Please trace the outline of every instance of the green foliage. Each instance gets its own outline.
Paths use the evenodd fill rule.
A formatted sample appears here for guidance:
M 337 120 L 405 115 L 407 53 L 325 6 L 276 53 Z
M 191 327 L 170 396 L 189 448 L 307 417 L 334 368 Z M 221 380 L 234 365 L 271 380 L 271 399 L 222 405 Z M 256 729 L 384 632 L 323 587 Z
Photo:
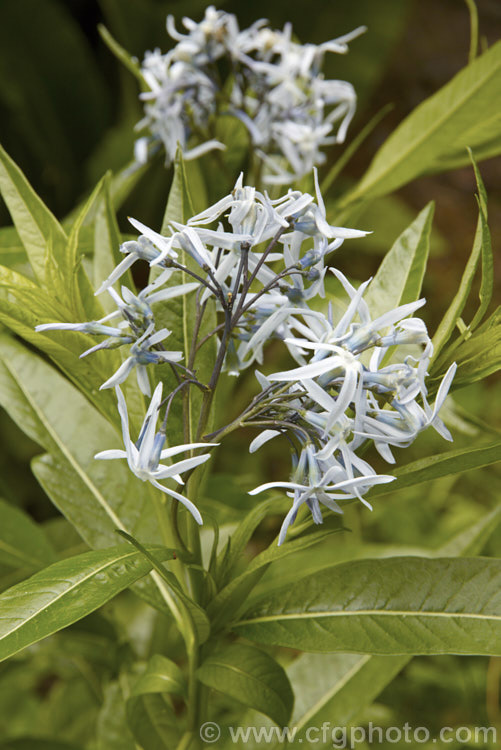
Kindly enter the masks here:
M 51 247 L 57 261 L 64 263 L 64 251 L 67 241 L 66 235 L 55 218 L 31 188 L 18 168 L 4 150 L 0 148 L 0 190 L 25 248 L 33 270 L 36 275 L 41 281 L 45 280 L 47 247 Z
M 148 693 L 131 697 L 127 703 L 127 716 L 129 727 L 136 741 L 145 750 L 169 750 L 177 745 L 180 738 L 181 727 L 179 719 L 175 714 L 167 695 L 155 693 Z
M 459 678 L 482 685 L 470 705 L 483 717 L 486 656 L 501 657 L 499 466 L 500 446 L 494 399 L 483 381 L 501 368 L 501 308 L 491 310 L 495 279 L 486 190 L 476 162 L 500 154 L 501 42 L 476 57 L 475 12 L 468 65 L 409 115 L 387 139 L 358 183 L 345 193 L 344 168 L 388 110 L 384 107 L 325 169 L 324 188 L 335 185 L 336 196 L 327 201 L 327 220 L 380 212 L 386 252 L 365 296 L 373 316 L 420 298 L 433 234 L 434 203 L 428 203 L 411 222 L 412 210 L 395 190 L 421 176 L 467 165 L 469 148 L 478 191 L 478 220 L 472 250 L 456 292 L 436 330 L 429 386 L 431 403 L 446 370 L 457 361 L 454 389 L 477 383 L 478 390 L 465 389 L 466 407 L 445 404 L 444 413 L 456 441 L 452 451 L 427 434 L 409 452 L 408 462 L 389 469 L 397 481 L 371 490 L 375 513 L 359 515 L 355 499 L 318 529 L 301 510 L 285 544 L 276 547 L 277 516 L 288 511 L 290 498 L 248 499 L 249 478 L 282 470 L 274 445 L 251 458 L 238 439 L 227 441 L 209 481 L 205 469 L 188 477 L 188 493 L 201 508 L 205 524 L 201 534 L 190 516 L 128 471 L 125 461 L 94 461 L 97 451 L 122 447 L 115 394 L 98 388 L 123 362 L 117 350 L 79 359 L 92 340 L 87 335 L 64 331 L 34 332 L 37 323 L 97 320 L 114 309 L 106 293 L 97 300 L 93 290 L 121 260 L 122 208 L 166 233 L 170 221 L 183 222 L 231 190 L 240 168 L 250 163 L 247 131 L 239 119 L 228 115 L 216 121 L 214 134 L 228 149 L 185 164 L 179 150 L 162 221 L 168 179 L 156 163 L 140 166 L 131 161 L 132 125 L 140 116 L 136 90 L 145 84 L 135 54 L 163 43 L 164 5 L 150 0 L 103 0 L 101 36 L 123 68 L 110 82 L 120 93 L 120 122 L 104 134 L 99 128 L 110 118 L 103 78 L 91 59 L 82 34 L 61 3 L 49 0 L 43 13 L 34 0 L 8 1 L 0 10 L 0 70 L 17 70 L 0 95 L 2 111 L 17 113 L 37 165 L 46 160 L 66 172 L 68 194 L 51 203 L 58 216 L 84 197 L 61 222 L 41 199 L 13 159 L 0 149 L 0 191 L 13 223 L 0 232 L 0 405 L 36 447 L 12 430 L 6 438 L 4 463 L 10 478 L 0 502 L 0 656 L 0 722 L 0 750 L 192 750 L 200 746 L 198 728 L 205 718 L 227 725 L 316 727 L 364 723 L 385 710 L 385 722 L 397 714 L 399 683 L 424 693 L 441 679 L 451 695 Z M 384 13 L 364 0 L 361 6 L 343 5 L 342 18 L 355 27 L 362 9 L 374 34 L 359 40 L 361 53 L 335 63 L 366 100 L 406 19 L 408 4 L 388 0 Z M 226 382 L 216 403 L 201 389 L 185 389 L 172 403 L 167 440 L 170 445 L 192 441 L 233 419 L 253 386 L 243 378 L 243 397 Z M 197 331 L 198 302 L 192 293 L 158 305 L 158 318 L 172 332 L 168 347 L 183 352 L 185 365 L 193 358 L 193 341 L 212 332 L 221 319 L 210 300 Z M 19 479 L 9 465 L 10 450 L 28 460 L 45 494 L 24 508 L 23 497 L 5 491 Z M 130 380 L 124 386 L 134 440 L 146 410 L 143 396 Z M 215 336 L 204 342 L 195 363 L 200 383 L 209 382 L 216 354 Z M 40 21 L 40 35 L 23 45 L 22 23 L 11 36 L 7 15 L 20 19 L 29 12 Z M 321 29 L 332 10 L 325 8 L 304 18 L 305 30 Z M 163 365 L 153 375 L 164 382 L 164 397 L 178 384 L 175 375 Z M 120 280 L 133 290 L 145 281 L 140 263 Z M 182 283 L 201 270 L 181 249 Z M 182 12 L 200 14 L 205 6 L 194 0 Z M 70 97 L 54 106 L 53 86 Z M 50 27 L 51 49 L 39 45 Z M 104 177 L 89 191 L 88 176 Z M 26 67 L 14 63 L 23 47 Z M 129 543 L 117 547 L 117 529 Z M 464 677 L 464 663 L 475 677 Z M 358 276 L 356 262 L 347 275 Z
M 501 44 L 497 43 L 456 75 L 452 80 L 436 93 L 417 107 L 390 136 L 380 149 L 360 182 L 347 198 L 346 203 L 376 197 L 393 191 L 421 175 L 459 167 L 468 163 L 467 147 L 472 148 L 478 159 L 485 159 L 499 154 L 501 149 L 499 134 L 499 113 L 498 102 L 501 95 Z M 481 109 L 482 117 L 477 115 Z
M 33 466 L 35 473 L 55 504 L 71 522 L 88 544 L 96 549 L 116 544 L 115 529 L 121 528 L 154 542 L 159 541 L 149 495 L 144 486 L 138 482 L 131 485 L 126 467 L 117 462 L 104 467 L 92 458 L 99 448 L 106 449 L 116 444 L 119 438 L 115 431 L 73 386 L 44 361 L 17 342 L 4 336 L 0 343 L 0 402 L 12 417 L 20 423 L 29 436 L 49 453 L 36 459 Z M 68 410 L 71 403 L 71 417 Z
M 501 654 L 499 585 L 501 574 L 501 563 L 496 560 L 473 558 L 460 560 L 448 558 L 432 560 L 405 557 L 382 560 L 361 560 L 339 565 L 298 581 L 293 591 L 283 590 L 263 599 L 255 609 L 247 613 L 235 626 L 237 632 L 257 642 L 319 652 L 343 651 L 374 654 L 430 654 L 434 653 Z
M 423 209 L 415 220 L 397 239 L 392 247 L 383 260 L 374 278 L 371 283 L 365 298 L 374 318 L 396 306 L 419 300 L 429 252 L 430 235 L 434 209 L 434 205 L 431 203 Z
M 371 498 L 434 479 L 486 466 L 499 460 L 501 443 L 497 442 L 483 447 L 448 451 L 424 458 L 395 469 L 392 473 L 398 478 L 392 484 L 373 488 L 371 492 Z
M 457 292 L 438 328 L 433 339 L 435 358 L 439 355 L 444 346 L 448 342 L 455 327 L 459 324 L 461 315 L 469 296 L 480 258 L 482 265 L 482 273 L 481 284 L 479 292 L 480 304 L 471 323 L 462 333 L 461 340 L 471 333 L 481 321 L 489 305 L 491 299 L 493 286 L 493 266 L 492 249 L 489 228 L 487 222 L 487 195 L 476 163 L 470 151 L 472 162 L 477 182 L 479 214 L 473 246 L 470 257 L 466 266 Z M 438 362 L 443 362 L 448 353 L 444 353 Z M 455 342 L 451 350 L 455 350 L 457 342 Z
M 197 671 L 197 677 L 203 684 L 227 694 L 244 705 L 255 709 L 268 716 L 280 726 L 287 724 L 291 714 L 294 697 L 285 671 L 271 656 L 253 646 L 241 644 L 234 644 L 208 657 Z
M 97 609 L 148 572 L 151 567 L 141 554 L 132 552 L 122 545 L 111 549 L 89 552 L 82 555 L 55 563 L 0 595 L 1 614 L 0 619 L 0 660 L 5 659 L 24 648 L 73 623 Z M 167 559 L 172 553 L 159 547 L 158 552 L 162 559 Z

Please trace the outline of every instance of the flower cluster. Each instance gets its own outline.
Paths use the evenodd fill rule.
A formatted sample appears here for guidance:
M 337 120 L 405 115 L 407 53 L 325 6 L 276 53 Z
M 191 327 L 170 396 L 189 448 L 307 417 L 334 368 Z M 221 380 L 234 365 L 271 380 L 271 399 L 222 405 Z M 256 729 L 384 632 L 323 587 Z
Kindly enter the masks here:
M 172 162 L 179 142 L 186 158 L 195 158 L 209 150 L 225 148 L 215 136 L 215 119 L 217 115 L 234 115 L 246 126 L 255 154 L 265 167 L 264 180 L 284 185 L 300 178 L 326 159 L 321 149 L 330 144 L 343 142 L 356 105 L 356 94 L 351 84 L 338 80 L 326 80 L 321 72 L 324 57 L 326 52 L 347 53 L 347 43 L 364 31 L 363 26 L 344 36 L 320 45 L 300 44 L 293 40 L 290 23 L 281 31 L 271 30 L 263 19 L 244 30 L 240 30 L 236 17 L 212 7 L 206 9 L 204 19 L 198 24 L 188 18 L 182 19 L 188 33 L 179 34 L 170 15 L 167 20 L 167 30 L 177 44 L 165 55 L 157 49 L 146 54 L 141 71 L 149 90 L 141 94 L 145 108 L 145 118 L 137 125 L 139 129 L 148 128 L 151 134 L 136 141 L 136 159 L 142 163 L 147 159 L 148 149 L 161 140 L 165 148 L 167 164 Z
M 262 432 L 251 444 L 252 452 L 271 439 L 286 432 L 295 436 L 292 481 L 266 483 L 253 490 L 252 494 L 276 487 L 286 488 L 294 503 L 281 528 L 279 544 L 302 504 L 307 503 L 316 524 L 322 521 L 320 503 L 341 514 L 337 499 L 357 497 L 370 508 L 363 496 L 372 486 L 392 481 L 395 477 L 377 474 L 367 461 L 356 453 L 369 438 L 386 462 L 396 463 L 389 446 L 408 447 L 421 431 L 431 425 L 447 440 L 453 439 L 438 415 L 455 374 L 456 364 L 451 365 L 441 382 L 433 407 L 428 404 L 425 380 L 433 348 L 424 323 L 420 318 L 410 316 L 425 303 L 424 299 L 398 307 L 372 320 L 362 294 L 370 282 L 365 282 L 356 290 L 339 270 L 331 269 L 340 281 L 350 298 L 346 311 L 339 321 L 333 321 L 331 312 L 327 317 L 304 315 L 300 325 L 292 324 L 301 335 L 284 340 L 297 349 L 289 351 L 298 359 L 313 352 L 309 361 L 301 366 L 260 378 L 267 401 L 275 394 L 280 393 L 279 401 L 287 397 L 290 401 L 283 403 L 271 402 L 272 413 L 281 415 L 277 427 Z M 399 355 L 400 347 L 407 351 L 412 348 L 414 354 Z M 285 383 L 288 388 L 276 388 Z
M 314 523 L 322 522 L 322 505 L 337 513 L 343 512 L 338 501 L 357 498 L 370 507 L 364 496 L 373 486 L 393 481 L 392 475 L 378 475 L 360 451 L 370 440 L 386 462 L 395 463 L 392 448 L 409 446 L 420 432 L 431 425 L 447 440 L 452 438 L 438 415 L 454 376 L 455 364 L 448 370 L 431 406 L 425 379 L 433 348 L 423 321 L 414 315 L 425 302 L 424 298 L 373 317 L 363 296 L 371 280 L 355 288 L 339 270 L 326 266 L 326 257 L 347 239 L 365 236 L 365 231 L 329 225 L 315 170 L 316 195 L 290 190 L 275 200 L 238 180 L 230 194 L 183 224 L 173 221 L 162 235 L 131 218 L 132 225 L 142 233 L 136 241 L 127 241 L 120 247 L 125 257 L 96 292 L 108 291 L 118 309 L 98 321 L 83 323 L 51 323 L 38 326 L 39 331 L 67 329 L 106 337 L 82 355 L 128 344 L 130 351 L 117 371 L 102 387 L 116 386 L 125 449 L 101 452 L 96 458 L 126 458 L 133 473 L 184 504 L 200 524 L 200 511 L 183 495 L 159 484 L 159 479 L 172 478 L 182 484 L 181 473 L 192 470 L 210 457 L 207 453 L 166 466 L 159 461 L 212 444 L 204 433 L 213 393 L 223 370 L 234 376 L 253 363 L 262 364 L 266 344 L 273 339 L 283 341 L 296 365 L 290 369 L 266 375 L 256 372 L 262 390 L 236 420 L 211 434 L 223 436 L 242 425 L 264 427 L 250 446 L 251 453 L 274 437 L 286 435 L 293 454 L 291 479 L 259 485 L 251 494 L 277 487 L 285 489 L 293 502 L 278 536 L 281 544 L 301 505 L 310 508 Z M 187 362 L 181 364 L 182 353 L 163 348 L 170 331 L 156 328 L 155 305 L 167 305 L 175 296 L 192 294 L 197 333 L 210 300 L 221 321 L 200 341 L 195 335 Z M 168 363 L 175 370 L 178 384 L 163 402 L 161 383 L 156 387 L 137 442 L 130 441 L 126 404 L 119 386 L 135 367 L 140 389 L 149 396 L 149 364 Z M 178 391 L 198 386 L 204 394 L 196 443 L 165 448 L 169 409 Z M 309 306 L 312 298 L 325 296 L 324 283 L 327 272 L 334 273 L 348 297 L 344 313 L 336 318 L 330 304 L 324 313 Z M 139 259 L 158 269 L 155 279 L 137 295 L 123 286 L 121 297 L 112 286 Z M 198 382 L 195 359 L 201 346 L 212 336 L 219 342 L 209 383 Z M 160 410 L 165 404 L 165 413 L 160 430 L 155 430 Z

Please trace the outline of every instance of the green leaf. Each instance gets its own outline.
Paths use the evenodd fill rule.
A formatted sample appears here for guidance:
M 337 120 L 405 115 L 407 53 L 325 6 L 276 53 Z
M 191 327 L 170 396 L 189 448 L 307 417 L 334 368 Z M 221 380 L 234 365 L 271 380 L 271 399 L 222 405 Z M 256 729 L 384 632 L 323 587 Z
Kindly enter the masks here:
M 298 728 L 298 733 L 303 733 L 311 726 L 321 726 L 324 721 L 329 721 L 332 726 L 346 726 L 369 705 L 395 676 L 411 659 L 407 656 L 377 656 L 346 654 L 317 654 L 303 653 L 286 669 L 295 694 L 295 706 L 290 724 Z M 498 508 L 486 514 L 477 522 L 458 534 L 438 550 L 439 555 L 472 555 L 480 553 L 484 544 L 501 520 L 501 505 Z
M 5 226 L 0 229 L 0 264 L 9 268 L 13 268 L 22 263 L 27 262 L 27 255 L 18 233 L 14 226 Z
M 110 177 L 110 195 L 112 207 L 116 211 L 120 208 L 136 186 L 148 170 L 149 164 L 140 165 L 134 159 Z M 75 207 L 63 220 L 63 228 L 70 229 L 84 205 L 86 201 L 86 199 Z M 89 214 L 83 226 L 86 228 L 93 224 L 96 218 L 97 211 Z
M 437 382 L 441 378 L 452 361 L 456 361 L 458 368 L 454 380 L 455 387 L 461 387 L 485 378 L 501 369 L 501 308 L 498 308 L 489 319 L 470 336 L 460 342 L 457 346 L 454 344 L 446 350 L 431 370 L 432 382 Z
M 0 403 L 24 432 L 52 455 L 35 459 L 34 471 L 55 504 L 77 529 L 84 540 L 93 548 L 116 545 L 115 529 L 121 528 L 156 543 L 160 538 L 147 485 L 132 477 L 125 463 L 120 461 L 105 462 L 95 461 L 93 457 L 99 450 L 118 447 L 122 444 L 121 438 L 106 421 L 73 386 L 45 362 L 18 343 L 5 337 L 0 337 Z
M 297 728 L 298 734 L 304 734 L 310 726 L 321 727 L 323 723 L 328 721 L 332 726 L 347 726 L 364 708 L 370 704 L 401 670 L 410 659 L 406 656 L 376 656 L 338 653 L 328 654 L 304 653 L 289 666 L 287 673 L 292 685 L 298 687 L 295 691 L 296 700 L 294 710 L 290 724 Z M 319 747 L 326 747 L 318 735 Z
M 289 681 L 283 668 L 268 654 L 250 645 L 235 643 L 208 657 L 197 671 L 197 677 L 205 685 L 225 693 L 245 705 L 253 708 L 268 716 L 279 726 L 287 725 L 291 714 L 294 698 Z
M 456 167 L 468 163 L 467 145 L 474 150 L 478 159 L 487 158 L 501 152 L 501 140 L 499 136 L 500 113 L 498 103 L 501 97 L 501 43 L 498 42 L 461 71 L 439 91 L 423 102 L 410 114 L 390 136 L 379 150 L 361 181 L 348 197 L 347 203 L 362 198 L 373 198 L 393 191 L 419 176 L 425 174 L 440 171 L 446 167 Z
M 38 457 L 32 462 L 32 468 L 38 480 L 56 506 L 67 518 L 91 548 L 108 547 L 116 542 L 115 529 L 121 529 L 152 542 L 161 542 L 161 535 L 154 509 L 151 486 L 132 476 L 125 462 L 118 461 L 106 462 L 95 461 L 93 457 L 97 451 L 122 445 L 121 438 L 108 423 L 74 387 L 45 362 L 18 343 L 6 337 L 0 337 L 0 403 L 28 435 L 51 453 Z M 134 587 L 155 608 L 170 614 L 160 583 L 152 572 L 153 581 L 142 581 Z
M 283 546 L 271 545 L 253 559 L 247 566 L 242 573 L 231 580 L 225 587 L 221 589 L 210 603 L 208 612 L 212 619 L 214 628 L 226 626 L 244 604 L 249 594 L 265 573 L 267 568 L 272 562 L 286 558 L 296 552 L 317 544 L 337 531 L 341 530 L 340 525 L 337 529 L 316 530 L 312 533 L 290 540 Z
M 55 561 L 55 553 L 41 526 L 37 525 L 29 516 L 19 509 L 0 499 L 0 564 L 15 568 L 20 567 L 39 569 Z
M 478 187 L 479 214 L 473 246 L 458 289 L 433 338 L 434 354 L 434 363 L 437 362 L 439 354 L 451 336 L 461 315 L 471 290 L 480 257 L 482 259 L 482 278 L 480 290 L 480 305 L 468 330 L 472 329 L 481 321 L 491 299 L 493 282 L 493 266 L 491 240 L 487 220 L 487 198 L 484 186 L 473 156 L 471 156 Z
M 479 212 L 479 223 L 477 230 L 481 237 L 482 276 L 479 294 L 480 305 L 469 327 L 473 331 L 481 321 L 489 305 L 492 296 L 494 280 L 493 255 L 492 250 L 491 238 L 487 220 L 488 216 L 487 211 L 487 195 L 479 169 L 470 149 L 470 156 L 474 169 L 478 190 Z
M 182 730 L 182 720 L 175 714 L 167 694 L 152 693 L 130 697 L 127 703 L 127 715 L 129 726 L 137 742 L 143 750 L 171 750 L 177 747 Z
M 257 527 L 266 516 L 275 503 L 276 498 L 269 498 L 269 499 L 259 503 L 252 508 L 238 525 L 229 538 L 227 544 L 218 557 L 216 577 L 220 587 L 227 583 L 229 577 L 234 573 L 235 567 L 240 559 L 242 554 L 252 535 Z
M 440 547 L 439 552 L 442 556 L 471 556 L 480 554 L 483 548 L 490 537 L 501 521 L 501 504 L 498 507 L 483 515 L 476 523 L 468 525 L 466 529 L 460 532 L 445 544 Z
M 194 601 L 186 595 L 180 587 L 176 576 L 171 572 L 166 570 L 152 554 L 140 543 L 133 537 L 122 530 L 117 532 L 143 554 L 150 563 L 153 569 L 152 575 L 177 621 L 179 629 L 185 640 L 188 652 L 193 649 L 195 645 L 204 643 L 210 635 L 210 622 L 204 610 Z
M 374 487 L 369 494 L 371 498 L 434 479 L 461 472 L 483 467 L 501 460 L 501 443 L 497 442 L 478 448 L 459 449 L 442 453 L 412 462 L 393 470 L 392 474 L 398 478 L 393 482 L 387 486 Z
M 139 695 L 149 693 L 161 693 L 163 692 L 180 696 L 186 696 L 187 692 L 187 688 L 186 681 L 182 672 L 176 663 L 164 656 L 156 653 L 149 661 L 146 670 L 133 687 L 133 695 Z
M 84 232 L 84 225 L 89 216 L 93 214 L 100 201 L 103 190 L 104 177 L 96 186 L 76 218 L 70 233 L 66 250 L 66 255 L 60 265 L 60 277 L 64 288 L 60 290 L 54 285 L 50 285 L 51 293 L 57 297 L 60 293 L 63 298 L 68 300 L 67 306 L 72 315 L 77 321 L 100 319 L 103 315 L 104 310 L 94 294 L 94 289 L 86 273 L 82 263 L 82 253 L 81 248 Z
M 95 220 L 94 239 L 93 274 L 94 285 L 98 287 L 110 274 L 123 258 L 120 251 L 121 238 L 111 197 L 111 179 L 108 172 L 103 181 L 103 189 Z M 102 294 L 101 301 L 104 309 L 108 312 L 116 309 L 116 305 L 108 295 Z M 133 291 L 135 287 L 130 269 L 122 276 L 121 283 Z
M 110 600 L 117 594 L 148 573 L 151 567 L 141 554 L 121 545 L 110 549 L 90 552 L 55 563 L 0 595 L 0 660 L 5 659 L 32 644 L 88 615 Z M 155 551 L 162 559 L 167 559 L 172 553 L 159 546 Z
M 283 590 L 266 598 L 235 625 L 235 631 L 248 638 L 263 643 L 320 652 L 336 652 L 343 651 L 374 654 L 426 654 L 455 653 L 493 655 L 501 655 L 501 560 L 475 558 L 449 559 L 403 558 L 353 561 L 335 566 L 298 582 L 294 588 Z
M 71 315 L 58 298 L 39 288 L 33 281 L 9 269 L 0 267 L 0 289 L 6 293 L 0 296 L 0 322 L 33 346 L 49 355 L 53 360 L 112 424 L 118 425 L 118 418 L 115 396 L 110 390 L 100 391 L 99 387 L 121 364 L 120 354 L 116 351 L 97 352 L 90 357 L 80 359 L 80 354 L 96 342 L 90 335 L 67 331 L 35 332 L 35 325 L 60 320 L 64 322 L 74 322 Z M 137 422 L 137 415 L 133 413 L 132 422 L 136 428 Z
M 46 246 L 50 244 L 57 259 L 63 256 L 67 241 L 65 233 L 57 220 L 33 190 L 21 171 L 0 145 L 0 192 L 6 204 L 16 228 L 25 248 L 33 270 L 38 279 L 43 282 L 45 276 Z
M 419 299 L 430 247 L 430 238 L 434 208 L 434 203 L 429 203 L 419 214 L 409 227 L 398 237 L 391 249 L 384 258 L 364 297 L 374 318 L 385 312 L 400 305 L 415 301 Z
M 140 66 L 124 48 L 116 41 L 108 30 L 103 24 L 98 24 L 98 30 L 100 35 L 106 45 L 115 56 L 139 81 L 143 90 L 147 90 L 149 88 L 144 79 Z

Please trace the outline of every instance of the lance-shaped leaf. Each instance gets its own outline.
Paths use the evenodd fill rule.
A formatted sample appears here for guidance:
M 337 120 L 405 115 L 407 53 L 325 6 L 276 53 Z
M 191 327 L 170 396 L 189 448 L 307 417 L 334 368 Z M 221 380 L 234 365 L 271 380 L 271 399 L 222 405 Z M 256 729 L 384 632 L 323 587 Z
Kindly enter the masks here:
M 25 248 L 33 270 L 38 279 L 43 282 L 45 275 L 46 248 L 51 243 L 55 254 L 58 259 L 64 256 L 67 241 L 66 234 L 54 216 L 32 189 L 21 171 L 0 145 L 0 192 L 7 206 L 17 230 Z
M 238 633 L 258 642 L 320 652 L 350 652 L 376 654 L 438 654 L 443 653 L 501 655 L 501 560 L 483 558 L 447 559 L 403 558 L 353 561 L 335 566 L 298 582 L 294 588 L 280 591 L 266 598 L 234 626 Z
M 479 298 L 480 304 L 470 325 L 471 330 L 475 329 L 477 325 L 481 322 L 487 310 L 492 297 L 494 278 L 493 256 L 490 232 L 488 225 L 487 194 L 480 172 L 472 152 L 470 151 L 470 156 L 474 170 L 478 190 L 479 216 L 479 221 L 477 227 L 477 233 L 481 235 L 482 255 L 482 273 L 481 284 L 479 292 Z
M 53 360 L 105 416 L 113 424 L 119 425 L 119 421 L 114 393 L 109 389 L 100 391 L 99 387 L 121 364 L 120 354 L 116 351 L 97 352 L 91 356 L 80 359 L 80 354 L 96 342 L 94 338 L 78 332 L 61 331 L 35 332 L 35 326 L 41 323 L 51 323 L 59 320 L 68 322 L 68 313 L 56 297 L 51 297 L 46 291 L 38 288 L 34 282 L 18 273 L 0 266 L 0 289 L 8 294 L 0 296 L 0 322 L 32 345 L 50 356 Z
M 187 596 L 181 588 L 175 575 L 163 567 L 158 559 L 133 537 L 120 529 L 119 534 L 129 542 L 148 559 L 153 569 L 152 576 L 175 618 L 178 624 L 179 629 L 186 643 L 188 652 L 192 651 L 196 644 L 201 644 L 206 641 L 210 633 L 210 622 L 204 610 L 193 600 Z
M 246 706 L 251 707 L 270 717 L 279 727 L 287 724 L 291 714 L 294 697 L 285 670 L 270 655 L 252 646 L 236 643 L 229 646 L 208 657 L 197 671 L 197 677 L 204 684 L 227 694 Z
M 0 661 L 26 647 L 90 614 L 147 573 L 152 568 L 142 554 L 124 545 L 105 550 L 93 551 L 55 563 L 0 595 Z M 172 551 L 159 546 L 154 552 L 163 560 L 172 557 Z
M 216 575 L 220 587 L 224 586 L 232 575 L 234 576 L 234 570 L 246 546 L 257 527 L 270 511 L 277 499 L 273 497 L 258 504 L 248 512 L 236 528 L 229 538 L 224 548 L 219 555 L 217 560 Z
M 456 361 L 458 367 L 454 380 L 456 387 L 464 386 L 485 378 L 501 369 L 501 308 L 498 308 L 487 321 L 457 346 L 453 346 L 446 350 L 432 371 L 434 375 L 433 379 L 437 384 L 452 361 Z
M 429 252 L 431 231 L 434 208 L 434 203 L 429 203 L 419 214 L 409 227 L 398 237 L 391 249 L 384 258 L 365 295 L 365 299 L 374 318 L 400 305 L 415 301 L 419 298 Z
M 437 357 L 451 336 L 458 322 L 469 296 L 480 258 L 482 262 L 482 279 L 479 293 L 480 305 L 467 331 L 472 330 L 479 324 L 489 304 L 492 295 L 493 277 L 493 265 L 491 241 L 489 228 L 487 222 L 487 195 L 475 160 L 470 152 L 476 178 L 478 191 L 479 215 L 472 250 L 461 279 L 458 290 L 438 327 L 433 339 L 434 351 L 434 360 L 432 372 L 436 372 L 448 355 L 462 339 L 462 337 L 440 357 Z
M 389 137 L 377 153 L 367 171 L 346 201 L 351 202 L 360 198 L 372 198 L 389 193 L 421 175 L 463 165 L 468 162 L 467 146 L 471 147 L 479 160 L 493 156 L 501 151 L 499 101 L 501 97 L 501 42 L 498 42 L 456 75 L 450 82 L 416 108 Z
M 147 90 L 148 88 L 142 73 L 141 68 L 136 59 L 131 56 L 114 38 L 108 30 L 103 24 L 99 24 L 98 30 L 104 42 L 119 61 L 137 78 L 141 85 L 142 90 Z
M 112 271 L 123 259 L 120 249 L 121 239 L 111 196 L 111 178 L 109 173 L 104 177 L 101 198 L 97 208 L 94 233 L 93 280 L 97 289 Z M 104 309 L 109 313 L 116 308 L 108 294 L 101 294 L 100 299 Z M 121 283 L 133 291 L 135 290 L 130 269 L 121 277 Z
M 296 552 L 317 544 L 324 539 L 341 530 L 340 525 L 333 529 L 318 530 L 291 540 L 281 546 L 273 543 L 251 561 L 241 574 L 232 579 L 214 598 L 208 606 L 208 612 L 212 619 L 215 628 L 224 626 L 236 616 L 236 612 L 244 605 L 249 594 L 262 577 L 271 563 L 289 556 Z M 334 519 L 334 523 L 338 524 L 340 522 Z
M 27 261 L 27 255 L 18 233 L 14 226 L 7 226 L 0 229 L 0 264 L 9 268 L 15 267 L 18 263 L 23 263 Z
M 0 403 L 24 432 L 51 454 L 35 461 L 34 468 L 52 500 L 92 548 L 112 546 L 116 543 L 115 529 L 121 528 L 154 542 L 161 541 L 147 485 L 131 477 L 125 462 L 97 462 L 93 457 L 99 450 L 120 446 L 120 438 L 107 422 L 68 381 L 59 374 L 56 370 L 16 341 L 4 337 L 0 339 Z
M 68 306 L 77 321 L 84 320 L 95 320 L 103 317 L 104 309 L 94 294 L 94 289 L 85 271 L 81 262 L 83 231 L 86 220 L 94 213 L 102 196 L 104 177 L 96 186 L 75 219 L 69 235 L 65 256 L 61 265 L 61 275 L 66 285 L 65 294 L 68 298 Z M 54 289 L 52 293 L 57 294 L 58 290 Z
M 333 653 L 328 654 L 303 653 L 289 665 L 286 671 L 294 690 L 295 702 L 291 723 L 302 737 L 310 726 L 320 727 L 324 721 L 329 721 L 332 726 L 348 726 L 368 706 L 395 676 L 412 658 L 406 655 L 381 656 Z M 485 543 L 501 521 L 501 505 L 459 533 L 439 549 L 436 554 L 447 555 L 474 555 L 480 553 Z M 319 736 L 319 750 L 332 746 L 331 742 L 324 743 Z M 423 554 L 429 555 L 431 550 L 423 550 Z
M 448 451 L 411 462 L 392 471 L 397 478 L 391 485 L 371 488 L 370 494 L 371 498 L 404 488 L 442 477 L 486 466 L 501 460 L 501 442 L 495 442 L 482 447 L 471 449 L 460 449 Z

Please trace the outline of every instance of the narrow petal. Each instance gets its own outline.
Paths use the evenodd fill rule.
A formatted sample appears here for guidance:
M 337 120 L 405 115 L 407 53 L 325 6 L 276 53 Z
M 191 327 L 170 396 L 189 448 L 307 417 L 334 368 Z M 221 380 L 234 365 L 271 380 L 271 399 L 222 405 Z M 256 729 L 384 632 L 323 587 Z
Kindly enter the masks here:
M 202 455 L 184 460 L 167 467 L 160 467 L 154 472 L 154 476 L 158 479 L 163 479 L 171 477 L 175 474 L 180 474 L 206 462 L 210 458 L 210 454 L 202 454 Z
M 305 490 L 305 486 L 292 482 L 269 482 L 261 485 L 248 492 L 249 495 L 253 495 L 258 494 L 264 491 L 272 488 L 276 488 L 293 489 Z
M 252 453 L 256 452 L 260 447 L 273 438 L 280 435 L 280 431 L 270 429 L 266 429 L 259 434 L 251 443 L 249 447 L 249 452 Z
M 176 499 L 184 505 L 187 510 L 191 513 L 199 525 L 203 525 L 203 521 L 198 509 L 189 499 L 174 491 L 169 488 L 165 487 L 155 480 L 151 479 L 151 484 L 156 487 L 163 492 L 167 494 Z
M 340 360 L 338 356 L 332 356 L 316 362 L 311 363 L 302 367 L 293 369 L 288 371 L 279 372 L 269 376 L 270 381 L 285 381 L 300 380 L 304 378 L 310 379 L 330 371 L 339 366 Z
M 134 367 L 134 360 L 132 357 L 128 357 L 122 364 L 114 374 L 104 383 L 100 386 L 100 390 L 109 388 L 114 387 L 124 382 Z
M 100 453 L 95 454 L 94 458 L 99 460 L 120 459 L 127 458 L 127 452 L 123 450 L 119 449 L 110 449 L 112 450 L 107 450 L 99 452 Z

